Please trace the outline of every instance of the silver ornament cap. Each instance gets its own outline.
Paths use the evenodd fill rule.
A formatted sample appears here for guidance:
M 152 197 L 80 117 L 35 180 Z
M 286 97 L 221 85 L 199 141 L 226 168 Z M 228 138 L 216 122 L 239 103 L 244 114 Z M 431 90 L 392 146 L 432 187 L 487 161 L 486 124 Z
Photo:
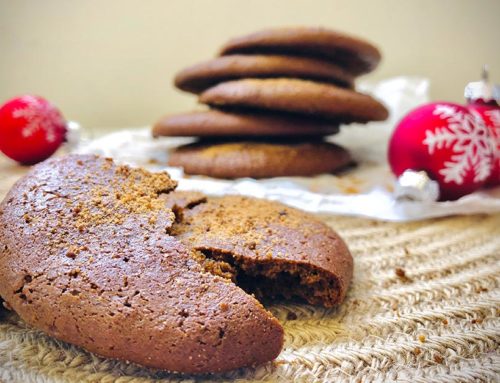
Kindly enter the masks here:
M 401 174 L 397 180 L 395 190 L 395 200 L 402 201 L 436 202 L 439 197 L 439 184 L 435 181 L 431 179 L 425 171 L 406 170 L 403 174 Z
M 496 84 L 491 84 L 489 81 L 489 69 L 487 65 L 484 65 L 483 68 L 481 81 L 471 82 L 467 84 L 464 90 L 464 97 L 469 101 L 474 101 L 482 99 L 485 102 L 495 101 L 500 105 L 500 86 Z

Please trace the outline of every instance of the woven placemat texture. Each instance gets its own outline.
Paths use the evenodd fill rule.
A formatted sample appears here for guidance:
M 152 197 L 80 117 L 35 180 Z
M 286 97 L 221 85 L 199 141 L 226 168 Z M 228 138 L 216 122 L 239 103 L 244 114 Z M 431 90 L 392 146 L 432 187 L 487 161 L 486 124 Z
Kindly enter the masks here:
M 325 309 L 296 304 L 275 304 L 269 308 L 283 323 L 286 334 L 285 348 L 276 361 L 255 369 L 245 369 L 220 376 L 186 377 L 146 369 L 133 365 L 101 358 L 53 339 L 25 326 L 17 317 L 5 313 L 0 323 L 0 382 L 135 382 L 221 381 L 234 379 L 238 381 L 357 382 L 381 382 L 400 381 L 423 382 L 499 382 L 500 376 L 500 215 L 476 215 L 400 224 L 377 222 L 358 218 L 321 216 L 345 238 L 355 258 L 355 276 L 345 303 L 336 309 Z

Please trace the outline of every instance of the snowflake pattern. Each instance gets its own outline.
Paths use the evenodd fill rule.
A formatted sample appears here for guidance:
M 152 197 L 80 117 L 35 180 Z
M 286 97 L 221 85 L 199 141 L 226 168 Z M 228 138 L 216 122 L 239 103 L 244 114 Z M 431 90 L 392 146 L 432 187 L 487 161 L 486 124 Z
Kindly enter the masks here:
M 493 148 L 493 156 L 496 163 L 499 168 L 500 168 L 500 109 L 493 109 L 483 112 L 490 120 L 493 125 L 494 133 L 492 137 L 494 141 Z
M 447 125 L 442 127 L 438 127 L 434 130 L 426 130 L 426 136 L 422 144 L 427 146 L 429 155 L 433 155 L 436 150 L 447 149 L 451 149 L 452 153 L 450 160 L 444 162 L 444 167 L 438 171 L 444 178 L 445 183 L 454 182 L 459 185 L 463 184 L 466 176 L 468 172 L 472 172 L 474 176 L 474 182 L 478 182 L 486 180 L 491 173 L 492 161 L 491 157 L 492 149 L 487 127 L 479 113 L 472 110 L 470 114 L 458 110 L 454 106 L 448 105 L 436 105 L 433 114 L 438 115 L 441 119 L 446 121 Z
M 490 119 L 490 120 L 493 125 L 493 128 L 495 132 L 494 137 L 495 135 L 496 141 L 498 146 L 500 146 L 500 109 L 491 109 L 493 110 L 488 110 L 483 113 Z
M 50 143 L 56 142 L 57 136 L 57 127 L 64 125 L 64 121 L 58 111 L 54 108 L 41 102 L 40 100 L 32 96 L 23 96 L 20 100 L 26 104 L 23 108 L 15 109 L 11 115 L 15 118 L 23 118 L 27 121 L 21 132 L 23 137 L 30 137 L 38 131 L 41 130 L 46 133 L 46 140 Z

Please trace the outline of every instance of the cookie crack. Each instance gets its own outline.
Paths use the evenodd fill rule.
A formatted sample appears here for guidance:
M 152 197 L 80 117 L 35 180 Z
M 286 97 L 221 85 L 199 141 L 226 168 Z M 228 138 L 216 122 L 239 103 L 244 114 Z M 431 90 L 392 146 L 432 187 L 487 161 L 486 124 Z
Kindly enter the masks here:
M 339 283 L 338 279 L 325 271 L 310 265 L 277 260 L 258 260 L 240 256 L 233 252 L 210 248 L 197 247 L 196 251 L 204 257 L 198 259 L 205 271 L 230 280 L 246 292 L 254 295 L 259 299 L 263 300 L 283 298 L 287 300 L 295 300 L 332 307 L 339 301 Z

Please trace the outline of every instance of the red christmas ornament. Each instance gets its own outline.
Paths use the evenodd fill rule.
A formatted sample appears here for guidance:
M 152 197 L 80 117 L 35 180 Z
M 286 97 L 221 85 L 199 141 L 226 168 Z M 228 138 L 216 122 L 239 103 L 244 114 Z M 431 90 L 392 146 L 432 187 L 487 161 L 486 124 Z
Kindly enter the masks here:
M 51 156 L 60 146 L 65 139 L 67 130 L 66 122 L 58 109 L 45 99 L 36 96 L 27 95 L 20 97 L 11 99 L 0 107 L 0 150 L 9 157 L 23 164 L 33 164 L 41 161 Z
M 439 186 L 439 200 L 455 200 L 480 188 L 490 176 L 492 167 L 492 149 L 489 131 L 481 117 L 475 110 L 470 110 L 461 105 L 447 102 L 440 102 L 424 105 L 412 111 L 398 124 L 390 140 L 388 156 L 391 168 L 395 175 L 399 177 L 407 170 L 420 171 L 425 171 L 429 178 L 437 182 Z
M 488 82 L 488 71 L 486 65 L 483 69 L 482 81 L 472 82 L 467 85 L 465 89 L 464 95 L 467 100 L 467 107 L 471 110 L 473 110 L 479 114 L 488 128 L 492 139 L 493 155 L 493 166 L 491 174 L 486 183 L 487 186 L 496 186 L 500 185 L 500 87 L 497 85 L 493 85 Z

